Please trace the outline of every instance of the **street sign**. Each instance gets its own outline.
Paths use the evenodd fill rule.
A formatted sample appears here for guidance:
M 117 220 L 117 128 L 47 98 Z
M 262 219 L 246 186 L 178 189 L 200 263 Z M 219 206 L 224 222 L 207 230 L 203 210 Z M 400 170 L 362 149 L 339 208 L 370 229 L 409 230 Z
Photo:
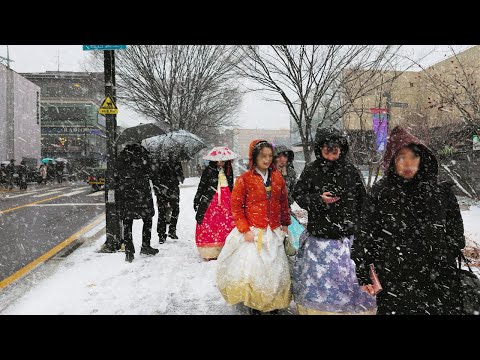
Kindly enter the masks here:
M 103 115 L 107 115 L 118 114 L 118 109 L 113 101 L 110 96 L 107 96 L 100 107 L 98 112 Z
M 397 107 L 406 108 L 408 107 L 408 103 L 396 102 L 390 102 L 390 106 L 393 107 Z
M 127 48 L 127 45 L 83 45 L 83 49 L 84 51 L 97 50 L 123 50 Z

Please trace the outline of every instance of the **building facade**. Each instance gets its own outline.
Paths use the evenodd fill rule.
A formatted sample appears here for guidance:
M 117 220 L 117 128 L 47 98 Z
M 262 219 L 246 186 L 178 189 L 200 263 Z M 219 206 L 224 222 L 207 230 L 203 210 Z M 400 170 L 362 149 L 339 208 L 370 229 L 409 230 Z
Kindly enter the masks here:
M 465 91 L 460 87 L 468 85 L 480 84 L 480 68 L 478 64 L 480 60 L 480 46 L 477 45 L 436 63 L 420 71 L 406 71 L 402 73 L 388 72 L 382 72 L 381 76 L 377 75 L 379 83 L 384 82 L 384 84 L 373 90 L 365 96 L 358 99 L 354 102 L 354 108 L 345 115 L 343 121 L 346 129 L 363 130 L 372 130 L 372 121 L 371 108 L 389 109 L 390 119 L 389 128 L 399 125 L 412 128 L 419 127 L 425 127 L 429 128 L 449 125 L 462 122 L 462 115 L 457 108 L 444 104 L 440 104 L 433 88 L 432 78 L 445 84 L 451 84 L 453 92 L 460 94 Z M 465 93 L 465 104 L 471 101 Z M 471 84 L 467 84 L 466 77 L 470 80 Z
M 105 117 L 97 113 L 104 96 L 104 84 L 103 73 L 48 71 L 44 73 L 27 73 L 22 75 L 41 88 L 41 151 L 43 157 L 58 158 L 66 158 L 70 166 L 79 169 L 86 167 L 96 167 L 102 165 L 106 159 L 106 144 Z
M 23 160 L 30 160 L 29 163 L 39 163 L 41 155 L 41 124 L 40 101 L 40 87 L 9 68 L 0 64 L 0 161 L 15 159 L 17 165 Z
M 238 158 L 233 162 L 235 175 L 239 175 L 248 169 L 249 157 L 249 146 L 251 142 L 256 139 L 263 139 L 274 144 L 283 144 L 290 146 L 290 129 L 247 129 L 235 128 L 237 129 L 226 130 L 223 135 L 222 138 L 223 143 L 237 154 Z

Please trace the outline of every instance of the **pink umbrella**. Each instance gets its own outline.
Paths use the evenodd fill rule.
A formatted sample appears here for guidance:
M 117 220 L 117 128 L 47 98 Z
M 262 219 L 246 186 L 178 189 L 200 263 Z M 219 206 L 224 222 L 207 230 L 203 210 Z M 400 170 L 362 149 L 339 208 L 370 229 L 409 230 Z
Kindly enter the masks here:
M 208 152 L 208 154 L 203 157 L 204 160 L 217 161 L 225 161 L 232 160 L 238 157 L 237 156 L 237 155 L 227 147 L 214 147 L 213 149 Z

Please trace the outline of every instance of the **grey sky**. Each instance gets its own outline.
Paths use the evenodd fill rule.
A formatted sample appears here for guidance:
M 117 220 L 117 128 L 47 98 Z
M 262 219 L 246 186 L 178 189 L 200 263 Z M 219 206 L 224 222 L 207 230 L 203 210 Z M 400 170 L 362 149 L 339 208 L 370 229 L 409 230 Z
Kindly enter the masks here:
M 17 72 L 33 72 L 56 71 L 82 71 L 89 52 L 83 50 L 81 45 L 9 45 L 10 58 L 15 61 L 11 63 L 11 68 Z M 286 106 L 276 102 L 264 101 L 265 94 L 259 93 L 251 93 L 246 95 L 237 118 L 239 126 L 245 128 L 289 128 L 289 115 Z M 447 45 L 426 46 L 418 45 L 407 45 L 405 50 L 417 58 L 433 49 L 435 51 L 423 61 L 423 65 L 429 65 L 450 55 Z M 148 120 L 119 104 L 118 124 L 125 127 L 132 126 L 142 122 L 148 122 Z M 7 50 L 5 45 L 0 45 L 0 56 L 6 57 Z M 455 45 L 454 50 L 459 51 L 467 48 L 471 45 Z

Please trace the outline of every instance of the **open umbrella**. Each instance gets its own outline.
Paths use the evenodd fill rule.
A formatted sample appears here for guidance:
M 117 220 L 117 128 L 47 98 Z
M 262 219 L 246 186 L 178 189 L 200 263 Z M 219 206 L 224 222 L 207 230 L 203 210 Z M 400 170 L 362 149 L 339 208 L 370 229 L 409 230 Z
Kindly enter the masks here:
M 56 158 L 55 161 L 58 162 L 67 163 L 68 161 L 67 159 L 61 158 Z
M 169 130 L 167 125 L 162 123 L 148 123 L 146 124 L 142 124 L 135 126 L 127 128 L 118 136 L 116 140 L 116 144 L 119 145 L 133 142 L 134 143 L 140 142 L 145 139 L 163 134 L 166 134 Z
M 232 160 L 238 157 L 237 156 L 237 155 L 227 147 L 214 147 L 213 149 L 208 152 L 208 154 L 203 157 L 204 160 L 215 161 L 225 161 Z
M 197 153 L 201 150 L 207 147 L 201 138 L 185 130 L 179 130 L 158 136 L 149 138 L 143 141 L 146 148 L 154 155 L 162 158 L 166 158 L 171 154 L 175 155 L 177 158 L 181 159 L 190 160 Z
M 51 158 L 44 158 L 40 161 L 43 163 L 48 164 L 50 162 L 54 162 L 55 164 L 55 159 Z

